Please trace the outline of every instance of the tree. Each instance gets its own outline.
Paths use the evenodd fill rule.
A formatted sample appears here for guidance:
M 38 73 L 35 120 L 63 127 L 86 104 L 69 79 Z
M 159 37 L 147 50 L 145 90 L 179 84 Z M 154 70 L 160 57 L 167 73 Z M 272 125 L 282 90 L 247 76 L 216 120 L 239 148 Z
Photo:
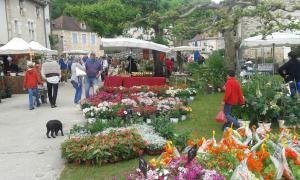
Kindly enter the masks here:
M 288 6 L 284 4 L 284 1 L 268 0 L 225 0 L 219 4 L 211 2 L 207 2 L 195 3 L 190 6 L 183 9 L 177 19 L 178 19 L 184 22 L 182 26 L 188 26 L 189 21 L 185 21 L 194 16 L 198 12 L 207 12 L 207 14 L 202 14 L 198 27 L 188 28 L 190 30 L 196 29 L 196 31 L 203 32 L 207 31 L 218 32 L 224 32 L 225 48 L 225 65 L 229 68 L 235 68 L 236 51 L 240 44 L 240 40 L 237 35 L 237 28 L 242 18 L 253 17 L 257 18 L 260 22 L 257 33 L 261 33 L 265 36 L 273 32 L 289 29 L 300 29 L 299 22 L 291 16 L 285 13 L 296 11 L 300 7 L 292 3 Z M 172 30 L 175 32 L 180 28 L 176 27 Z M 183 35 L 185 31 L 178 31 Z M 160 19 L 169 18 L 161 16 Z M 187 29 L 186 33 L 189 33 Z
M 62 15 L 65 9 L 67 4 L 77 5 L 84 4 L 92 4 L 98 2 L 98 0 L 51 0 L 51 17 L 52 19 L 56 19 L 58 17 Z

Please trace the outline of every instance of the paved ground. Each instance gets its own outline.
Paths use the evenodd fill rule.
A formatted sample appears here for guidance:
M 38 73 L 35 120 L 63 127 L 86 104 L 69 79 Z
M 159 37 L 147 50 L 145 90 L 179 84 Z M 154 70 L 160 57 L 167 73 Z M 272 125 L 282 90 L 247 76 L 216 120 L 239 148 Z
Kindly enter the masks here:
M 28 111 L 28 95 L 16 95 L 11 98 L 4 100 L 0 105 L 0 180 L 49 180 L 58 179 L 59 175 L 63 169 L 64 165 L 64 161 L 61 159 L 60 146 L 61 142 L 67 137 L 70 128 L 76 123 L 83 122 L 82 113 L 78 110 L 73 103 L 73 97 L 74 91 L 70 84 L 64 84 L 59 87 L 57 102 L 58 107 L 53 109 L 49 105 L 44 105 L 32 111 Z M 52 119 L 57 119 L 63 122 L 65 137 L 59 136 L 53 140 L 53 138 L 49 139 L 46 136 L 46 122 Z

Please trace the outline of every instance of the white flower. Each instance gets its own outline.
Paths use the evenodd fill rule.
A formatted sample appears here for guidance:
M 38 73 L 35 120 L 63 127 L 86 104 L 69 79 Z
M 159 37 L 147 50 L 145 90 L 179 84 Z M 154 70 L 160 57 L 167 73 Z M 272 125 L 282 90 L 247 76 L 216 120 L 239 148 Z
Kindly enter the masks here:
M 126 115 L 128 114 L 127 111 L 122 112 Z

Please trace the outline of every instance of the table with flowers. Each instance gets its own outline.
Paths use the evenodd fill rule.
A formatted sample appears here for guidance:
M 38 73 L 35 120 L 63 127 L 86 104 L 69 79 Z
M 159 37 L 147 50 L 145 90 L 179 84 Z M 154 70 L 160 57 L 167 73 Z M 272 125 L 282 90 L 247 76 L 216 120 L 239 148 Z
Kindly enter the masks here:
M 106 87 L 118 87 L 123 86 L 127 88 L 129 88 L 135 86 L 141 86 L 145 85 L 152 86 L 161 86 L 166 85 L 166 78 L 164 77 L 139 77 L 117 76 L 109 76 L 105 78 L 104 85 Z

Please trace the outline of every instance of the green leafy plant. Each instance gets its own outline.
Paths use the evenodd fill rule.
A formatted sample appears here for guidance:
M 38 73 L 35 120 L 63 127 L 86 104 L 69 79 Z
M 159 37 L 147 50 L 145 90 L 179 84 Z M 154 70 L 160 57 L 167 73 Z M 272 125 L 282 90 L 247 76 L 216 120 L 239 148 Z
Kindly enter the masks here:
M 127 131 L 117 132 L 112 131 L 106 135 L 90 136 L 78 139 L 79 138 L 74 138 L 67 140 L 63 143 L 61 147 L 62 151 L 62 157 L 66 159 L 69 163 L 84 164 L 82 163 L 89 164 L 101 165 L 104 164 L 118 162 L 118 161 L 131 159 L 143 154 L 143 150 L 145 149 L 145 143 L 140 136 L 135 131 L 131 130 L 125 130 Z

